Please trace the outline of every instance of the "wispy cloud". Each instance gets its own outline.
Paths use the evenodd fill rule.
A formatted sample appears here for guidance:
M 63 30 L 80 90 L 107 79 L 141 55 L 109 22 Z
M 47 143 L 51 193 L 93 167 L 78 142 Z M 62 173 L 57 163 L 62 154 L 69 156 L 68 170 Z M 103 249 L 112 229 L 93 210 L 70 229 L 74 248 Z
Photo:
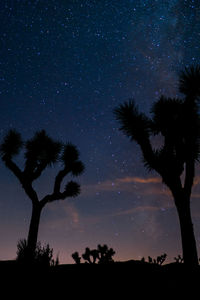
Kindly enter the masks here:
M 138 206 L 125 210 L 118 211 L 112 214 L 112 216 L 118 216 L 129 215 L 133 215 L 134 213 L 141 212 L 151 212 L 160 211 L 160 207 L 158 206 L 149 206 L 145 205 L 147 206 Z
M 80 219 L 80 217 L 78 211 L 74 205 L 70 203 L 70 204 L 68 203 L 64 205 L 64 209 L 66 216 L 68 216 L 70 218 L 71 222 L 75 228 L 76 227 L 77 227 L 79 223 Z
M 74 203 L 68 202 L 61 202 L 48 208 L 54 211 L 54 215 L 59 215 L 55 219 L 51 220 L 50 225 L 52 229 L 61 228 L 65 230 L 74 230 L 82 232 L 88 227 L 104 221 L 110 218 L 144 214 L 153 215 L 157 212 L 175 208 L 172 196 L 168 188 L 163 185 L 160 177 L 134 177 L 127 177 L 117 178 L 114 180 L 107 180 L 96 184 L 84 185 L 82 187 L 82 192 L 80 196 L 86 197 L 92 197 L 98 193 L 108 193 L 120 191 L 136 195 L 140 197 L 138 202 L 134 203 L 133 207 L 121 209 L 116 207 L 115 210 L 105 213 L 82 215 Z M 200 176 L 196 176 L 194 184 L 195 189 L 192 195 L 193 198 L 199 198 L 200 193 L 197 188 L 200 182 Z M 63 215 L 58 214 L 61 210 Z
M 82 196 L 90 196 L 101 193 L 106 192 L 124 192 L 132 194 L 136 194 L 140 196 L 163 196 L 172 198 L 170 190 L 162 183 L 162 179 L 159 176 L 145 177 L 128 176 L 128 177 L 117 178 L 112 180 L 108 180 L 100 182 L 94 184 L 82 185 Z M 198 174 L 194 180 L 192 195 L 193 198 L 198 198 L 200 193 L 199 186 L 200 188 L 200 177 Z
M 158 177 L 143 178 L 141 177 L 124 177 L 126 178 L 122 178 L 116 179 L 117 182 L 122 183 L 141 183 L 145 184 L 152 183 L 161 183 L 161 179 Z
M 136 193 L 142 195 L 152 194 L 159 195 L 165 195 L 165 196 L 170 194 L 168 190 L 163 186 L 161 178 L 157 177 L 150 177 L 146 178 L 142 177 L 137 177 L 133 176 L 135 177 L 127 177 L 117 178 L 113 180 L 107 180 L 102 182 L 98 182 L 97 184 L 82 185 L 82 195 L 84 196 L 88 196 L 93 195 L 104 192 L 119 192 Z
M 54 205 L 48 206 L 49 211 L 54 214 L 52 219 L 46 223 L 49 223 L 47 224 L 51 229 L 62 228 L 66 231 L 73 229 L 80 231 L 82 231 L 81 219 L 80 214 L 78 210 L 74 204 L 66 201 L 58 203 Z

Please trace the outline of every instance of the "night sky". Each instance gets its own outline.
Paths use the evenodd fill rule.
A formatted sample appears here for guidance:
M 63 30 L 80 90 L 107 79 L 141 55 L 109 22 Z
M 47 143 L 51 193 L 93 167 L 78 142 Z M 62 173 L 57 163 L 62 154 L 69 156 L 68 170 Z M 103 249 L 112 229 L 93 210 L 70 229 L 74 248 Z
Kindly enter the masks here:
M 186 66 L 200 62 L 200 1 L 167 0 L 55 0 L 13 0 L 8 1 L 0 0 L 0 136 L 1 140 L 10 128 L 14 128 L 21 133 L 25 140 L 31 138 L 36 131 L 45 129 L 51 137 L 65 142 L 69 141 L 76 145 L 80 152 L 80 159 L 84 162 L 86 169 L 83 175 L 75 179 L 80 183 L 82 192 L 77 198 L 54 202 L 45 207 L 42 214 L 38 238 L 42 244 L 49 243 L 59 257 L 61 263 L 72 263 L 71 255 L 75 250 L 82 254 L 86 247 L 95 248 L 99 244 L 106 244 L 116 251 L 115 260 L 140 259 L 149 255 L 155 257 L 167 252 L 169 262 L 181 252 L 181 244 L 178 218 L 171 195 L 156 173 L 148 173 L 143 166 L 140 149 L 118 130 L 119 126 L 113 115 L 114 108 L 130 98 L 134 98 L 140 110 L 149 115 L 152 104 L 161 95 L 178 96 L 177 86 L 178 72 Z M 0 162 L 0 259 L 12 259 L 16 257 L 16 246 L 18 239 L 27 237 L 31 211 L 31 203 L 13 174 Z M 200 169 L 197 165 L 191 205 L 198 250 L 200 251 L 200 187 Z M 56 166 L 46 170 L 34 185 L 41 197 L 52 191 L 52 184 L 58 168 Z M 15 160 L 23 169 L 23 154 Z M 160 142 L 154 139 L 155 146 Z

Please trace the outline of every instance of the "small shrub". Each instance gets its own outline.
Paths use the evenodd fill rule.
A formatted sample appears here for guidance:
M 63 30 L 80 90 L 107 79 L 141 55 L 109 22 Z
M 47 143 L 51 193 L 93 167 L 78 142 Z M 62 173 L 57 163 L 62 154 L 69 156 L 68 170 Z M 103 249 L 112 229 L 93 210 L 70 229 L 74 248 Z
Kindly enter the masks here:
M 159 256 L 156 257 L 158 258 L 153 258 L 149 256 L 148 257 L 148 263 L 153 264 L 162 265 L 166 259 L 167 258 L 167 254 L 165 253 Z M 144 257 L 140 260 L 143 262 L 145 262 L 145 258 Z
M 51 266 L 58 265 L 59 263 L 58 255 L 55 261 L 53 258 L 53 248 L 50 248 L 49 244 L 43 246 L 42 247 L 40 242 L 38 242 L 36 248 L 34 258 L 34 264 L 42 266 Z M 16 260 L 21 263 L 26 263 L 28 255 L 27 254 L 27 240 L 25 239 L 20 239 L 17 245 L 17 256 Z
M 162 265 L 166 259 L 167 258 L 167 254 L 165 253 L 157 257 L 156 262 L 158 265 Z
M 98 264 L 107 263 L 113 262 L 113 258 L 112 258 L 115 253 L 115 252 L 112 248 L 108 248 L 107 244 L 102 246 L 98 244 L 97 249 L 92 249 L 92 250 L 88 247 L 86 247 L 85 251 L 82 255 L 82 257 L 85 261 L 85 263 L 93 264 L 98 263 Z M 81 261 L 81 257 L 80 257 L 78 252 L 74 252 L 72 255 L 73 260 L 74 258 L 75 263 L 79 264 Z
M 174 257 L 175 262 L 178 263 L 184 263 L 184 260 L 182 256 L 181 258 L 181 255 L 176 256 L 178 257 Z
M 108 263 L 113 262 L 113 258 L 112 257 L 114 256 L 115 252 L 112 248 L 109 249 L 107 245 L 102 245 L 104 246 L 98 245 L 99 261 L 99 263 Z
M 16 260 L 20 262 L 22 262 L 26 260 L 27 254 L 27 240 L 25 239 L 20 239 L 17 244 L 17 253 L 16 251 L 17 256 Z
M 72 255 L 72 257 L 74 260 L 76 264 L 80 264 L 81 260 L 81 257 L 80 257 L 78 252 L 74 252 Z

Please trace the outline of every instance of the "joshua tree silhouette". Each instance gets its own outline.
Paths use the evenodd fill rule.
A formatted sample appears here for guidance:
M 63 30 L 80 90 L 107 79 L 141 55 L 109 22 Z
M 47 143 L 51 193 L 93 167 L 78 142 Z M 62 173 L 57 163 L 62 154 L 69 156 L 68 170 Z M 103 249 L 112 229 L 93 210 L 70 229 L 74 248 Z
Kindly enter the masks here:
M 200 66 L 192 66 L 179 73 L 179 91 L 185 95 L 184 99 L 174 98 L 167 98 L 163 96 L 153 105 L 151 113 L 154 117 L 150 118 L 138 111 L 134 101 L 126 102 L 118 107 L 114 111 L 116 118 L 121 124 L 121 130 L 140 146 L 143 156 L 145 166 L 150 170 L 154 170 L 161 175 L 163 181 L 171 191 L 179 217 L 182 241 L 183 256 L 185 264 L 192 266 L 198 265 L 198 260 L 196 244 L 191 216 L 190 205 L 190 200 L 193 183 L 195 175 L 195 162 L 198 160 L 200 152 L 200 118 L 198 112 L 198 102 L 200 94 Z M 160 134 L 164 137 L 164 142 L 160 149 L 153 149 L 150 136 Z M 184 183 L 180 178 L 184 174 Z
M 36 248 L 41 211 L 46 204 L 58 200 L 63 200 L 68 197 L 75 197 L 79 195 L 80 191 L 80 185 L 73 181 L 69 181 L 66 185 L 64 191 L 61 192 L 61 184 L 66 176 L 70 173 L 74 176 L 80 175 L 84 170 L 84 165 L 79 159 L 79 153 L 76 147 L 70 143 L 64 145 L 59 142 L 55 141 L 48 136 L 44 130 L 35 133 L 34 137 L 26 142 L 23 142 L 20 134 L 14 130 L 10 130 L 4 139 L 0 147 L 0 151 L 2 159 L 5 164 L 14 174 L 18 179 L 22 186 L 25 192 L 32 201 L 32 213 L 28 235 L 27 244 L 27 259 L 30 260 L 34 257 L 34 253 Z M 58 172 L 54 183 L 53 192 L 40 199 L 39 199 L 37 194 L 32 185 L 35 180 L 39 178 L 39 177 L 45 169 L 59 161 L 62 163 L 62 169 Z M 25 166 L 23 172 L 13 160 L 13 157 L 17 155 L 24 146 L 25 150 L 24 156 L 25 158 Z

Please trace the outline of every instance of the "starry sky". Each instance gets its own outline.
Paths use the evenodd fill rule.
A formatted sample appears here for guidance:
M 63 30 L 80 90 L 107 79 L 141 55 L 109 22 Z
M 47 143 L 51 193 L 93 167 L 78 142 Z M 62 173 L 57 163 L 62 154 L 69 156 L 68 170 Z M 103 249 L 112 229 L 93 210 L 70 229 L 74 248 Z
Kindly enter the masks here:
M 178 219 L 171 194 L 156 173 L 148 173 L 143 166 L 140 149 L 134 142 L 130 142 L 118 129 L 119 125 L 114 117 L 113 111 L 116 106 L 133 97 L 140 110 L 149 115 L 152 103 L 158 99 L 162 94 L 173 97 L 178 95 L 177 83 L 179 71 L 191 64 L 200 62 L 200 2 L 196 0 L 109 0 L 34 0 L 0 0 L 0 139 L 2 139 L 9 129 L 14 128 L 21 133 L 24 140 L 31 138 L 36 131 L 45 129 L 51 137 L 65 142 L 70 141 L 78 147 L 81 159 L 86 167 L 85 173 L 76 179 L 81 185 L 81 194 L 76 198 L 49 204 L 43 209 L 38 238 L 42 244 L 49 243 L 59 257 L 61 263 L 73 263 L 71 255 L 75 250 L 82 254 L 86 247 L 95 248 L 99 244 L 106 244 L 116 251 L 115 260 L 140 259 L 149 255 L 155 257 L 167 252 L 169 262 L 181 252 L 180 233 Z M 1 162 L 0 167 L 0 259 L 12 259 L 16 257 L 16 246 L 18 239 L 27 237 L 31 211 L 31 202 L 14 176 Z M 196 176 L 191 200 L 192 214 L 198 249 L 200 252 L 200 208 L 199 197 L 200 169 L 197 165 Z M 40 197 L 50 193 L 58 167 L 48 168 L 34 186 Z M 15 162 L 23 169 L 23 154 Z M 156 147 L 160 140 L 156 139 L 153 142 Z

